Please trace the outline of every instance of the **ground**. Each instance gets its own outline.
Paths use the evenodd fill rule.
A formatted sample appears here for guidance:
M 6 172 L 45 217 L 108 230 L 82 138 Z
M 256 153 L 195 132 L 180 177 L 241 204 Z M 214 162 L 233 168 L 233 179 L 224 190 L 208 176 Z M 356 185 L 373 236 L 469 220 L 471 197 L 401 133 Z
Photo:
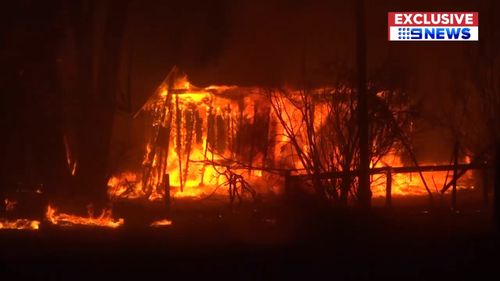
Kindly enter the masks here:
M 45 225 L 37 232 L 4 231 L 0 233 L 0 243 L 1 255 L 0 266 L 3 276 L 13 275 L 23 279 L 30 277 L 38 279 L 131 279 L 144 280 L 148 277 L 193 279 L 197 278 L 243 280 L 268 279 L 300 279 L 313 280 L 325 276 L 329 279 L 469 279 L 497 273 L 499 246 L 489 211 L 482 211 L 471 208 L 455 213 L 446 208 L 427 209 L 420 207 L 400 207 L 389 210 L 377 206 L 369 213 L 343 209 L 289 208 L 258 210 L 247 206 L 238 208 L 181 208 L 172 215 L 174 225 L 161 229 L 154 229 L 130 225 L 121 229 L 59 228 Z

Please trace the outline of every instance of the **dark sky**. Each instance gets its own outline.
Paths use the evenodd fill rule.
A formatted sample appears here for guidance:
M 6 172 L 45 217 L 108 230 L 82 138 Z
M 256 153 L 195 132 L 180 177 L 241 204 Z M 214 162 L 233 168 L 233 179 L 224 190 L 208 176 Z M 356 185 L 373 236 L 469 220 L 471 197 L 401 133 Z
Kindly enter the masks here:
M 189 74 L 193 81 L 202 84 L 224 83 L 256 85 L 294 82 L 300 77 L 302 61 L 306 63 L 307 71 L 318 77 L 320 83 L 327 83 L 327 70 L 332 63 L 342 62 L 350 64 L 354 61 L 354 9 L 352 1 L 287 1 L 283 0 L 265 1 L 188 1 L 137 1 L 132 3 L 128 26 L 130 31 L 128 40 L 133 52 L 134 76 L 145 89 L 159 83 L 173 64 L 177 64 Z M 456 63 L 460 64 L 464 43 L 433 43 L 387 42 L 387 11 L 444 11 L 480 10 L 478 1 L 444 1 L 440 0 L 426 1 L 386 1 L 366 0 L 368 49 L 368 61 L 370 69 L 378 69 L 381 64 L 388 62 L 406 67 L 414 73 L 440 65 L 441 67 Z M 469 48 L 472 43 L 465 43 Z
M 355 37 L 354 4 L 350 1 L 303 1 L 270 0 L 266 1 L 222 0 L 190 0 L 174 1 L 130 0 L 123 49 L 123 65 L 130 68 L 133 107 L 137 108 L 156 88 L 175 64 L 188 74 L 193 83 L 201 86 L 211 84 L 230 84 L 259 86 L 288 84 L 297 84 L 301 77 L 301 70 L 304 63 L 309 78 L 318 84 L 327 84 L 337 69 L 331 66 L 342 62 L 351 68 L 354 63 Z M 469 72 L 471 60 L 466 55 L 488 41 L 484 38 L 485 30 L 493 28 L 490 18 L 497 18 L 498 4 L 493 0 L 474 1 L 470 0 L 366 0 L 367 55 L 369 76 L 377 75 L 382 65 L 391 65 L 406 81 L 407 89 L 414 97 L 424 97 L 426 111 L 436 111 L 446 106 L 440 98 L 448 95 L 455 82 L 463 80 L 463 74 Z M 68 45 L 61 13 L 62 8 L 79 2 L 58 0 L 48 1 L 21 0 L 6 3 L 0 11 L 0 56 L 2 71 L 2 119 L 2 128 L 21 128 L 21 120 L 29 106 L 35 117 L 47 113 L 57 120 L 57 97 L 51 90 L 66 82 L 57 75 L 56 64 L 64 64 L 64 58 L 75 54 Z M 480 42 L 387 42 L 387 15 L 388 11 L 479 11 Z M 12 135 L 10 141 L 14 143 L 22 136 Z M 122 83 L 125 88 L 127 75 L 122 76 Z M 44 129 L 43 134 L 50 136 L 55 134 Z M 26 118 L 28 123 L 33 123 L 34 118 Z M 44 128 L 42 124 L 32 126 Z
M 134 99 L 138 104 L 157 87 L 173 65 L 177 65 L 187 73 L 193 83 L 201 86 L 211 84 L 230 84 L 258 86 L 289 84 L 297 84 L 301 79 L 302 64 L 306 65 L 307 77 L 318 85 L 328 84 L 338 69 L 332 66 L 342 63 L 353 69 L 355 46 L 355 33 L 354 1 L 288 1 L 284 0 L 262 1 L 206 1 L 189 0 L 185 1 L 132 1 L 128 26 L 128 43 L 132 51 L 133 76 L 132 86 Z M 423 111 L 433 112 L 441 110 L 446 104 L 456 82 L 462 81 L 469 71 L 472 63 L 468 54 L 476 51 L 480 43 L 474 42 L 387 42 L 387 11 L 479 11 L 481 44 L 485 41 L 482 31 L 487 30 L 490 14 L 494 15 L 498 5 L 486 0 L 480 1 L 456 0 L 392 0 L 388 1 L 366 0 L 367 59 L 369 76 L 376 76 L 385 65 L 390 67 L 405 81 L 401 81 L 416 99 L 423 99 Z M 432 146 L 439 147 L 439 140 L 446 141 L 440 134 L 432 135 Z
M 189 0 L 177 1 L 129 0 L 122 64 L 130 69 L 132 92 L 135 103 L 139 103 L 155 89 L 167 74 L 173 65 L 177 65 L 187 73 L 195 84 L 231 84 L 263 86 L 267 85 L 296 84 L 301 78 L 303 64 L 309 79 L 318 84 L 328 84 L 330 77 L 335 75 L 336 69 L 331 66 L 341 62 L 352 67 L 354 60 L 355 40 L 354 1 L 333 1 L 277 0 L 259 1 L 237 0 Z M 480 11 L 480 37 L 490 24 L 485 19 L 488 13 L 496 17 L 497 4 L 487 7 L 493 0 L 472 1 L 468 0 L 365 0 L 366 8 L 367 53 L 369 75 L 375 75 L 383 65 L 390 65 L 404 73 L 413 90 L 423 93 L 440 87 L 450 73 L 466 69 L 469 62 L 464 54 L 477 47 L 481 43 L 469 42 L 387 42 L 387 11 Z M 0 48 L 2 60 L 8 55 L 9 64 L 23 61 L 35 63 L 55 55 L 58 60 L 64 59 L 63 54 L 51 54 L 64 47 L 64 27 L 60 24 L 61 8 L 71 1 L 49 1 L 43 4 L 32 0 L 12 1 L 2 10 Z M 62 38 L 61 47 L 56 45 L 58 38 Z

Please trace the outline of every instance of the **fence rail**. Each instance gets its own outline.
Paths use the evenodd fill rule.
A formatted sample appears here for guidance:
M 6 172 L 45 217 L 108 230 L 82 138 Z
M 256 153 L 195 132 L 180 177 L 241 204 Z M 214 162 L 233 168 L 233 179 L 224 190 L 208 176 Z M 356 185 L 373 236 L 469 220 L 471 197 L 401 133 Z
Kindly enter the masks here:
M 429 165 L 405 167 L 383 167 L 371 168 L 369 172 L 370 175 L 381 174 L 385 174 L 388 180 L 386 182 L 386 206 L 392 206 L 392 174 L 420 172 L 429 172 L 450 171 L 454 172 L 450 180 L 440 192 L 443 193 L 451 186 L 456 185 L 456 181 L 469 170 L 485 170 L 492 167 L 486 163 L 466 163 L 468 164 L 436 165 Z M 349 171 L 337 171 L 325 173 L 321 173 L 317 175 L 309 174 L 304 174 L 292 175 L 293 170 L 290 170 L 285 173 L 285 190 L 289 184 L 298 180 L 311 180 L 316 176 L 323 180 L 328 179 L 341 178 L 346 176 L 350 176 L 354 177 L 359 175 L 360 171 L 359 170 Z M 488 192 L 487 187 L 483 186 L 484 200 L 487 200 Z M 456 187 L 452 191 L 456 194 Z M 454 208 L 456 207 L 453 201 L 452 203 Z

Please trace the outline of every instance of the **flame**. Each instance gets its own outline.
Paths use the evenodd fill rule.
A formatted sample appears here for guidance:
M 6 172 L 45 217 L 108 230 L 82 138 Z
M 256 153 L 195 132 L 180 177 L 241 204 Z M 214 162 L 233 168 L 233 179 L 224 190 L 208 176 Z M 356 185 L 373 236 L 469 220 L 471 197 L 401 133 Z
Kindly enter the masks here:
M 46 213 L 46 219 L 52 224 L 61 226 L 65 227 L 82 225 L 83 226 L 105 227 L 112 228 L 118 228 L 124 224 L 124 219 L 122 218 L 116 220 L 112 218 L 112 211 L 109 209 L 104 209 L 100 216 L 94 217 L 91 211 L 89 211 L 89 217 L 83 217 L 75 215 L 63 213 L 58 213 L 57 210 L 50 205 L 49 204 Z
M 262 92 L 259 88 L 240 88 L 236 86 L 213 85 L 203 88 L 197 87 L 188 81 L 187 76 L 183 75 L 174 82 L 173 89 L 169 89 L 166 83 L 162 83 L 157 93 L 146 104 L 143 110 L 150 114 L 154 119 L 151 125 L 155 132 L 145 145 L 142 170 L 128 171 L 113 175 L 108 182 L 108 196 L 113 200 L 145 199 L 151 201 L 163 200 L 168 185 L 171 198 L 202 198 L 213 193 L 227 197 L 227 188 L 224 188 L 225 178 L 219 173 L 225 169 L 224 163 L 236 160 L 241 156 L 233 151 L 237 144 L 234 132 L 241 129 L 242 124 L 252 126 L 256 116 L 262 113 L 262 107 L 258 105 Z M 269 140 L 274 143 L 270 150 L 273 155 L 272 164 L 284 169 L 295 168 L 300 170 L 304 168 L 302 163 L 290 142 L 287 130 L 276 120 L 270 119 L 270 124 L 275 123 L 272 132 L 274 139 Z M 392 194 L 397 196 L 414 195 L 427 195 L 427 191 L 418 173 L 392 173 Z M 284 122 L 290 125 L 290 131 L 300 139 L 306 139 L 305 133 L 300 130 L 303 125 L 302 114 L 293 103 L 293 98 L 278 100 L 278 110 L 284 111 Z M 232 171 L 254 182 L 260 181 L 270 189 L 276 189 L 276 184 L 266 182 L 266 174 L 262 169 L 236 168 Z M 320 131 L 329 120 L 330 109 L 324 104 L 319 103 L 314 106 L 313 126 L 315 131 Z M 447 172 L 425 172 L 424 177 L 430 189 L 435 192 L 443 186 L 447 180 Z M 385 197 L 385 175 L 372 175 L 372 187 L 373 197 Z M 397 153 L 391 153 L 373 167 L 399 167 L 404 166 Z M 219 146 L 213 140 L 209 141 L 211 130 L 218 130 L 221 125 L 224 130 L 224 143 Z M 253 155 L 251 166 L 262 167 L 270 160 L 260 155 Z M 236 90 L 245 92 L 244 97 L 230 95 Z M 310 149 L 305 142 L 299 142 L 305 153 Z M 160 132 L 165 133 L 163 143 L 158 143 Z M 291 95 L 298 95 L 300 91 L 288 90 Z M 169 175 L 169 182 L 164 182 L 165 174 Z M 464 177 L 472 177 L 469 171 Z M 458 188 L 468 188 L 464 184 Z
M 188 90 L 191 88 L 191 84 L 188 80 L 187 75 L 183 75 L 177 79 L 174 84 L 174 89 L 183 89 Z
M 425 185 L 420 176 L 416 171 L 415 173 L 392 173 L 392 185 L 391 190 L 393 196 L 424 196 L 428 195 Z M 424 178 L 431 192 L 437 194 L 445 184 L 451 180 L 452 176 L 452 172 L 440 171 L 428 171 L 423 173 Z M 373 179 L 371 187 L 374 198 L 386 197 L 386 175 L 373 175 L 372 178 Z M 386 166 L 393 167 L 400 167 L 405 166 L 398 155 L 392 153 L 382 158 L 384 159 L 375 165 L 375 167 L 382 167 Z M 462 183 L 472 178 L 472 173 L 469 171 L 458 180 L 457 189 L 468 189 L 474 187 Z M 436 165 L 436 163 L 423 162 L 419 165 Z
M 218 161 L 223 160 L 222 156 L 231 158 L 231 154 L 227 151 L 220 151 L 221 155 L 214 155 L 207 146 L 208 134 L 207 130 L 209 116 L 228 120 L 231 116 L 235 117 L 237 113 L 229 111 L 224 105 L 231 103 L 234 108 L 239 107 L 235 102 L 213 94 L 234 89 L 237 86 L 218 86 L 214 85 L 204 88 L 200 88 L 193 85 L 188 81 L 187 76 L 183 76 L 174 81 L 173 92 L 173 97 L 170 105 L 172 117 L 169 143 L 158 147 L 152 139 L 145 146 L 145 152 L 142 163 L 143 167 L 151 167 L 150 171 L 126 171 L 112 176 L 108 181 L 108 195 L 112 200 L 123 199 L 137 199 L 144 198 L 150 201 L 158 201 L 163 199 L 166 185 L 163 181 L 164 173 L 169 174 L 170 195 L 175 198 L 199 198 L 213 193 L 226 194 L 225 190 L 217 188 L 221 183 L 219 174 L 209 161 Z M 147 105 L 144 110 L 151 112 L 161 112 L 164 107 L 169 90 L 166 84 L 162 84 L 158 93 Z M 164 113 L 165 120 L 154 120 L 152 126 L 164 126 L 169 112 Z M 193 122 L 199 122 L 196 129 Z M 169 148 L 165 152 L 165 146 Z
M 205 90 L 213 91 L 217 91 L 219 92 L 233 90 L 238 88 L 238 86 L 232 85 L 211 85 L 207 87 L 206 86 Z
M 0 219 L 0 229 L 4 229 L 25 230 L 38 230 L 40 225 L 40 221 L 37 220 L 21 219 L 12 220 Z
M 161 219 L 163 220 L 158 220 L 153 222 L 153 223 L 150 224 L 150 227 L 157 227 L 155 228 L 161 227 L 168 226 L 172 225 L 172 221 L 171 221 L 167 219 Z

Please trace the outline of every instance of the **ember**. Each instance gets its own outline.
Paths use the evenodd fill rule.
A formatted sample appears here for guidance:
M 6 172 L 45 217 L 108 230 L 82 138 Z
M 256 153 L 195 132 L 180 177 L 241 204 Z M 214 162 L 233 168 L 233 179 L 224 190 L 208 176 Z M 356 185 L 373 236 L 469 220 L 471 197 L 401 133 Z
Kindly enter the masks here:
M 15 209 L 16 207 L 17 202 L 16 200 L 12 200 L 7 198 L 4 200 L 5 208 L 6 211 L 11 211 Z

